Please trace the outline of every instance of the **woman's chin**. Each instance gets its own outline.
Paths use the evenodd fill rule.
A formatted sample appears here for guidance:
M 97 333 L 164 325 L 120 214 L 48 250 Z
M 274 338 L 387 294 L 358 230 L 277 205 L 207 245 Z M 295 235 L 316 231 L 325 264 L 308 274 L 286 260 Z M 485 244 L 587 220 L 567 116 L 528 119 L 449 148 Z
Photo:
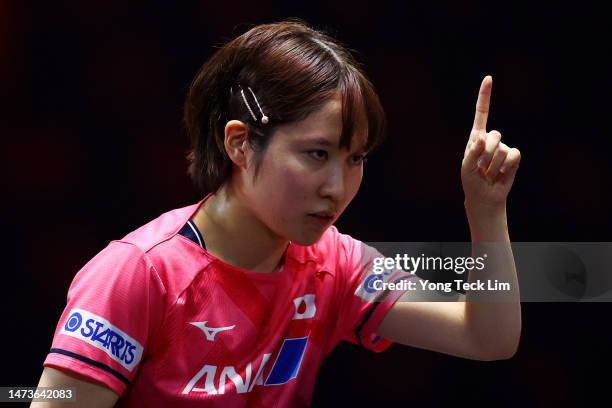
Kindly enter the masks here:
M 319 241 L 319 240 L 322 236 L 324 231 L 323 232 L 315 234 L 312 233 L 308 234 L 304 234 L 298 237 L 292 238 L 291 241 L 292 243 L 297 244 L 303 246 L 309 246 L 314 244 Z

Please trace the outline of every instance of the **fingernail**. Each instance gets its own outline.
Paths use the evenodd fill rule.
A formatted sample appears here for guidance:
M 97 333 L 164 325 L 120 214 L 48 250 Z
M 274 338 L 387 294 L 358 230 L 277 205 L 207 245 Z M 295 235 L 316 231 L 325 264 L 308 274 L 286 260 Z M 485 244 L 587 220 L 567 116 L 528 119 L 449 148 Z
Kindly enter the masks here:
M 499 170 L 499 172 L 503 174 L 504 172 L 505 174 L 506 169 L 503 165 Z
M 485 157 L 480 157 L 477 163 L 478 167 L 484 167 L 485 161 Z

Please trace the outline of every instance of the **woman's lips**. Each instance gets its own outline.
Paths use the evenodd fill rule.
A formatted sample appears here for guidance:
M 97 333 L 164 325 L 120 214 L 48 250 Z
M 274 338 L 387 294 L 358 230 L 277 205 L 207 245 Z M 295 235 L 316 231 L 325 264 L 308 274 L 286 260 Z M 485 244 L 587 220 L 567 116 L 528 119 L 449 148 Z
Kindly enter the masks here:
M 321 212 L 312 213 L 308 215 L 313 215 L 322 217 L 326 217 L 333 218 L 336 216 L 336 212 L 334 211 L 319 211 Z
M 330 215 L 330 216 L 323 215 L 317 214 L 308 214 L 308 216 L 309 220 L 317 226 L 320 227 L 324 227 L 331 223 L 332 222 L 334 217 Z

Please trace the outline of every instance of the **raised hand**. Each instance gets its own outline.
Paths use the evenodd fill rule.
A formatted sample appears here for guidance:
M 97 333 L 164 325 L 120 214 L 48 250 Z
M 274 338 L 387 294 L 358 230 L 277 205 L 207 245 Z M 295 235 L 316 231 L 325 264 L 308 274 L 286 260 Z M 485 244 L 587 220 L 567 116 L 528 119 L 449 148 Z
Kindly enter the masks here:
M 487 132 L 486 127 L 489 110 L 492 87 L 492 76 L 486 76 L 481 84 L 477 101 L 474 122 L 465 150 L 461 170 L 461 175 L 466 205 L 473 206 L 504 206 L 520 163 L 521 155 L 518 149 L 512 148 L 501 142 L 501 133 L 495 130 Z

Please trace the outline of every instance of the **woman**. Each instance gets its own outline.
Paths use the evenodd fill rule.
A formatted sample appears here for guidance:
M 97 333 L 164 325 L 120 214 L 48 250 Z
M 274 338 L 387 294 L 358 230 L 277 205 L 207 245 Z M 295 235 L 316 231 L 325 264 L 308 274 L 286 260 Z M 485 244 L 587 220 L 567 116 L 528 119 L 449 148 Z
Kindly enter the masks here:
M 84 406 L 218 406 L 308 407 L 318 369 L 326 355 L 343 339 L 379 352 L 393 341 L 468 358 L 487 360 L 508 358 L 515 353 L 520 333 L 520 305 L 517 298 L 505 304 L 396 302 L 403 292 L 376 291 L 364 286 L 378 252 L 347 235 L 340 234 L 333 224 L 359 191 L 366 154 L 382 141 L 385 117 L 376 92 L 348 51 L 333 39 L 298 22 L 289 21 L 256 27 L 220 48 L 201 69 L 192 84 L 185 105 L 185 123 L 192 140 L 189 173 L 205 197 L 199 203 L 164 214 L 101 251 L 74 277 L 39 386 L 76 386 L 77 402 Z M 509 242 L 505 217 L 505 203 L 521 154 L 500 142 L 500 133 L 485 131 L 492 80 L 487 76 L 481 87 L 474 126 L 465 153 L 461 171 L 473 241 Z M 510 250 L 495 256 L 496 276 L 516 284 L 516 274 Z M 400 271 L 385 276 L 385 280 L 401 279 L 406 276 Z

